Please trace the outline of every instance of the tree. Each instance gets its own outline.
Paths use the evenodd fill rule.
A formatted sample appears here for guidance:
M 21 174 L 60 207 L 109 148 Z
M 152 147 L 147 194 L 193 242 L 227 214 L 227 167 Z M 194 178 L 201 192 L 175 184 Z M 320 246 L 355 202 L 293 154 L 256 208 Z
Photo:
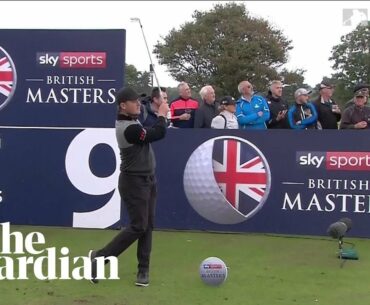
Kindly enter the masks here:
M 244 4 L 228 3 L 224 5 L 218 4 L 208 12 L 195 11 L 193 15 L 194 21 L 183 24 L 178 31 L 173 28 L 168 35 L 163 38 L 163 42 L 158 42 L 155 46 L 154 51 L 160 63 L 166 65 L 171 75 L 178 81 L 185 81 L 197 88 L 210 84 L 214 86 L 217 94 L 230 94 L 238 97 L 237 84 L 241 81 L 247 79 L 255 86 L 258 91 L 264 91 L 270 80 L 278 78 L 277 69 L 287 62 L 287 52 L 292 49 L 291 41 L 286 38 L 280 30 L 276 29 L 265 20 L 260 18 L 251 17 L 247 11 Z
M 294 103 L 295 100 L 294 95 L 295 91 L 299 88 L 306 88 L 310 89 L 310 86 L 308 84 L 304 83 L 304 78 L 303 74 L 305 73 L 305 70 L 299 69 L 293 70 L 295 71 L 290 71 L 286 69 L 283 69 L 279 74 L 280 79 L 282 80 L 284 84 L 283 91 L 283 96 L 290 104 Z
M 332 54 L 329 60 L 334 61 L 332 68 L 337 72 L 332 74 L 331 77 L 323 77 L 324 80 L 334 85 L 335 87 L 333 98 L 343 109 L 347 101 L 353 98 L 353 88 L 358 83 L 369 83 L 370 65 L 370 55 L 369 51 L 370 35 L 370 22 L 367 25 L 359 24 L 355 30 L 341 37 L 341 43 L 332 48 Z M 313 99 L 319 96 L 319 84 L 317 84 L 312 95 Z
M 311 88 L 308 84 L 304 83 L 304 78 L 303 74 L 305 73 L 305 70 L 299 69 L 297 69 L 293 71 L 288 70 L 285 68 L 279 72 L 277 79 L 283 81 L 283 98 L 290 104 L 294 103 L 295 99 L 294 98 L 294 92 L 299 88 L 304 88 L 311 89 Z M 263 95 L 267 95 L 269 90 L 269 87 L 265 87 L 267 88 L 263 91 L 259 92 L 256 93 Z
M 146 71 L 141 72 L 137 70 L 135 66 L 131 65 L 125 64 L 125 78 L 124 85 L 127 86 L 133 87 L 138 93 L 143 94 L 150 95 L 153 88 L 151 83 L 153 82 L 152 77 L 150 73 Z M 177 87 L 173 88 L 169 87 L 165 89 L 167 89 L 168 100 L 171 101 L 179 96 Z M 193 91 L 193 96 L 197 97 L 197 93 Z
M 353 98 L 354 94 L 353 93 L 353 88 L 354 87 L 348 88 L 343 80 L 339 79 L 334 82 L 335 86 L 335 89 L 333 95 L 333 99 L 344 109 L 346 102 Z
M 129 86 L 134 88 L 137 92 L 141 94 L 141 93 L 150 94 L 152 89 L 151 82 L 151 77 L 150 72 L 146 71 L 141 72 L 137 70 L 135 66 L 131 65 L 125 64 L 125 86 Z
M 332 54 L 329 60 L 335 61 L 332 67 L 336 72 L 332 77 L 337 79 L 339 83 L 344 89 L 349 90 L 353 89 L 354 85 L 360 82 L 367 83 L 369 82 L 370 66 L 370 54 L 369 50 L 370 46 L 370 22 L 367 25 L 359 24 L 356 29 L 348 34 L 341 37 L 341 43 L 332 48 Z

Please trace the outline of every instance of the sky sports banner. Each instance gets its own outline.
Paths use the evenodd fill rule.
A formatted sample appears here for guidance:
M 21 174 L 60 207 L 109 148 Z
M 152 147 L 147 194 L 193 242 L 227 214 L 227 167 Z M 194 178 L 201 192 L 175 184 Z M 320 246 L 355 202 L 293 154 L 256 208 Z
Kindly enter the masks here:
M 166 138 L 153 144 L 157 159 L 158 197 L 156 227 L 166 229 L 182 229 L 324 235 L 329 225 L 343 217 L 351 218 L 354 224 L 349 236 L 370 237 L 369 223 L 370 205 L 370 144 L 368 131 L 310 131 L 272 130 L 268 131 L 216 130 L 193 130 L 169 130 Z M 0 223 L 83 227 L 98 228 L 117 227 L 127 222 L 127 215 L 121 207 L 117 185 L 120 164 L 114 128 L 88 128 L 84 130 L 30 130 L 27 134 L 17 129 L 8 129 L 3 132 L 3 145 L 0 151 Z
M 0 30 L 0 126 L 54 127 L 113 127 L 115 112 L 114 97 L 115 91 L 123 85 L 125 54 L 125 30 Z

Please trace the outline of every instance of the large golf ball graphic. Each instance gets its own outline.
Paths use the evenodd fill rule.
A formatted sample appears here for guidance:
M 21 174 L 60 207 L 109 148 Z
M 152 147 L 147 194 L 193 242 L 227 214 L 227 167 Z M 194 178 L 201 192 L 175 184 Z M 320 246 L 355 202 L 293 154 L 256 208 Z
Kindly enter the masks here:
M 201 144 L 191 155 L 186 165 L 184 173 L 184 188 L 186 196 L 190 204 L 198 214 L 210 221 L 220 224 L 234 224 L 242 222 L 250 218 L 260 210 L 267 199 L 271 184 L 271 175 L 269 166 L 266 159 L 260 150 L 253 144 L 243 138 L 230 136 L 221 136 L 209 140 Z

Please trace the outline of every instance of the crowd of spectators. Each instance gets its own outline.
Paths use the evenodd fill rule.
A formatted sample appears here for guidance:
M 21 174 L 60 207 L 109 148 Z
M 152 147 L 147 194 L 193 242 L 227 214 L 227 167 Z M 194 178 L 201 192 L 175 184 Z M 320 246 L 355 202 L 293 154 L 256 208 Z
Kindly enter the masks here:
M 332 98 L 335 87 L 327 81 L 321 82 L 319 86 L 319 97 L 312 101 L 310 97 L 312 92 L 304 88 L 297 89 L 294 94 L 294 103 L 290 105 L 282 98 L 283 83 L 277 79 L 271 82 L 267 95 L 263 96 L 254 92 L 252 84 L 245 79 L 238 84 L 238 90 L 240 97 L 225 96 L 217 99 L 214 88 L 210 85 L 203 86 L 199 92 L 201 101 L 192 98 L 191 87 L 185 82 L 181 82 L 178 86 L 179 97 L 170 102 L 170 115 L 168 119 L 169 127 L 178 128 L 203 128 L 260 130 L 267 129 L 370 129 L 369 84 L 357 84 L 353 91 L 353 99 L 347 102 L 342 109 Z M 156 120 L 156 112 L 161 102 L 168 102 L 166 88 L 153 88 L 151 96 L 142 99 L 141 112 L 139 120 L 144 126 L 150 126 Z

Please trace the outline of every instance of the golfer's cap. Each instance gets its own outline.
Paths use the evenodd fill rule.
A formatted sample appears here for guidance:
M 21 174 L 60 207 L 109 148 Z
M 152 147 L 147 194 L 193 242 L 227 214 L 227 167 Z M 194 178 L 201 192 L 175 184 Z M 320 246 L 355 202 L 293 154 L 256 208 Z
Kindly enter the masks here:
M 123 102 L 132 101 L 136 101 L 140 96 L 133 88 L 129 87 L 123 87 L 117 92 L 116 97 L 116 103 L 119 104 Z

